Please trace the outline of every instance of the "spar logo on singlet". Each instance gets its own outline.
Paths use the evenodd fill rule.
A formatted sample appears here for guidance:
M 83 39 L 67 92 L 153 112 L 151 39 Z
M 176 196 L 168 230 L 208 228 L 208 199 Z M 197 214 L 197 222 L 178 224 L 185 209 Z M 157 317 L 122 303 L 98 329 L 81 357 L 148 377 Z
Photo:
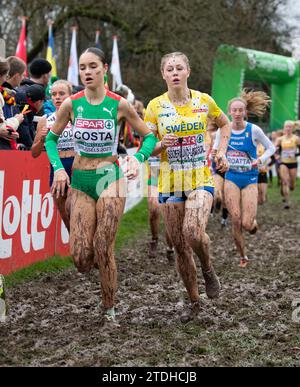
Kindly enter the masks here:
M 75 124 L 74 135 L 74 139 L 79 141 L 92 142 L 100 142 L 113 141 L 114 132 L 115 126 L 114 120 L 110 119 L 83 119 L 77 118 Z

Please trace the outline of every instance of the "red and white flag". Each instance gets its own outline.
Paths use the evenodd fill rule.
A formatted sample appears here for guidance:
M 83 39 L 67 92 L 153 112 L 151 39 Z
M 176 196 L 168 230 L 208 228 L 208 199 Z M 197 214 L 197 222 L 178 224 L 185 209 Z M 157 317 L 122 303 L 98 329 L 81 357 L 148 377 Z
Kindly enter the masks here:
M 26 64 L 27 66 L 27 58 L 26 31 L 26 17 L 22 17 L 21 19 L 22 21 L 22 25 L 21 32 L 15 55 L 19 58 L 23 60 Z
M 79 74 L 78 64 L 77 45 L 77 27 L 73 27 L 72 30 L 72 37 L 70 55 L 69 61 L 68 76 L 67 80 L 73 84 L 73 85 L 78 86 L 79 84 L 78 78 Z

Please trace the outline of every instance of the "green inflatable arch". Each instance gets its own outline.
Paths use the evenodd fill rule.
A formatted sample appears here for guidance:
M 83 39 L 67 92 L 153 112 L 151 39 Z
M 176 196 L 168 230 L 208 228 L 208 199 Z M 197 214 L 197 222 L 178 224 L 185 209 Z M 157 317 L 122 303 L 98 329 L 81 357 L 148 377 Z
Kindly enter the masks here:
M 294 120 L 298 119 L 299 94 L 299 64 L 295 59 L 283 56 L 226 45 L 221 45 L 218 49 L 214 64 L 212 94 L 213 97 L 225 113 L 227 110 L 227 105 L 229 100 L 239 95 L 246 80 L 271 84 L 271 92 L 272 104 L 271 108 L 270 131 L 283 127 L 284 120 Z

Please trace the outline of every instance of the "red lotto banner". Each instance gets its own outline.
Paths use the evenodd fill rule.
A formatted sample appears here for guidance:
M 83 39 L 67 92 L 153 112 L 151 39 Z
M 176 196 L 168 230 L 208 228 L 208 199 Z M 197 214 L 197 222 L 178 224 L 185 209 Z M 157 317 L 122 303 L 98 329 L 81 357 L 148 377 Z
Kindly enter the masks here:
M 45 152 L 37 159 L 32 159 L 31 152 L 9 151 L 0 151 L 0 274 L 7 274 L 36 262 L 44 260 L 57 254 L 64 256 L 69 255 L 69 235 L 59 215 L 49 190 L 49 162 Z

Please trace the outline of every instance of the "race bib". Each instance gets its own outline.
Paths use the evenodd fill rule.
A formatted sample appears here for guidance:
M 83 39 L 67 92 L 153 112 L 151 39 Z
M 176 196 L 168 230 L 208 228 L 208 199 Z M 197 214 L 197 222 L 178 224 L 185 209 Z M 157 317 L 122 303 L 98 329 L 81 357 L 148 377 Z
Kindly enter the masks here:
M 114 120 L 110 119 L 89 119 L 77 118 L 74 127 L 74 140 L 77 153 L 78 152 L 83 152 L 90 155 L 98 155 L 110 153 L 113 153 L 115 146 L 115 133 L 116 133 Z
M 171 147 L 167 149 L 168 161 L 171 169 L 175 171 L 186 171 L 190 170 L 199 169 L 205 167 L 207 162 L 206 159 L 206 152 L 204 144 L 204 134 L 199 135 L 182 137 L 178 138 L 177 142 Z
M 282 159 L 295 159 L 296 157 L 296 150 L 294 149 L 287 149 L 282 151 Z
M 59 138 L 57 145 L 58 152 L 59 151 L 74 150 L 73 132 L 72 131 L 73 129 L 71 123 L 68 123 L 67 127 L 65 129 Z
M 244 152 L 235 150 L 229 150 L 227 153 L 227 158 L 230 166 L 230 170 L 232 171 L 239 172 L 243 172 L 250 171 L 252 168 L 252 161 L 248 155 Z

